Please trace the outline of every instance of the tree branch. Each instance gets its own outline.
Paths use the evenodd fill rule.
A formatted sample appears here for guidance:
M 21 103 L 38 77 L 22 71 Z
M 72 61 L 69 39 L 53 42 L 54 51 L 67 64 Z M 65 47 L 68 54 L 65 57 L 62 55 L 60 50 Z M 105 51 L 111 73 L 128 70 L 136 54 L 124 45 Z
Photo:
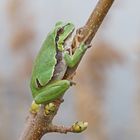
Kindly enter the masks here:
M 99 3 L 98 1 L 97 5 L 92 13 L 89 18 L 86 24 L 83 28 L 83 31 L 80 33 L 82 38 L 80 38 L 81 41 L 87 43 L 85 44 L 90 44 L 90 43 L 95 35 L 101 24 L 107 13 L 114 1 L 115 0 L 99 0 Z
M 29 113 L 28 117 L 26 121 L 26 125 L 24 130 L 20 137 L 20 140 L 40 140 L 44 134 L 52 132 L 57 132 L 62 133 L 73 132 L 75 133 L 82 132 L 78 130 L 81 126 L 79 127 L 80 124 L 75 123 L 75 124 L 68 128 L 60 126 L 52 125 L 53 118 L 54 118 L 57 113 L 58 110 L 61 103 L 59 100 L 53 102 L 56 107 L 56 110 L 50 115 L 44 115 L 45 106 L 43 105 L 42 104 L 38 112 L 39 113 L 33 114 L 35 113 Z M 74 51 L 76 47 L 78 47 L 81 42 L 83 42 L 88 45 L 89 43 L 90 45 L 91 41 L 95 35 L 101 24 L 103 20 L 114 1 L 115 0 L 99 0 L 99 1 L 96 7 L 89 18 L 86 24 L 82 28 L 78 29 L 76 34 L 73 40 L 72 46 Z M 70 69 L 69 67 L 64 77 L 64 79 L 72 79 L 78 65 L 75 67 Z M 82 131 L 85 130 L 84 128 Z M 85 126 L 87 125 L 86 123 Z

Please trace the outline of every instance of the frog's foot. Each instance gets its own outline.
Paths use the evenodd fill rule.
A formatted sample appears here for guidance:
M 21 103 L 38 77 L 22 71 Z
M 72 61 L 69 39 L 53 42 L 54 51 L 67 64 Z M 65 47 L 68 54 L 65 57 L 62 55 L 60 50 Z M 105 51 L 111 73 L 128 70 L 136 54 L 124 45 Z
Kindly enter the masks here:
M 87 46 L 86 44 L 87 49 L 92 47 L 92 44 L 88 44 Z
M 71 80 L 69 80 L 70 82 L 70 86 L 76 85 L 76 82 L 75 82 Z
M 92 44 L 87 44 L 85 45 L 81 46 L 86 50 L 92 47 Z
M 33 101 L 30 108 L 30 112 L 33 114 L 39 113 L 38 112 L 39 110 L 41 105 L 40 104 L 36 104 L 35 101 Z
M 44 109 L 44 113 L 45 115 L 49 115 L 53 114 L 56 110 L 57 108 L 55 104 L 54 103 L 50 103 L 46 105 Z

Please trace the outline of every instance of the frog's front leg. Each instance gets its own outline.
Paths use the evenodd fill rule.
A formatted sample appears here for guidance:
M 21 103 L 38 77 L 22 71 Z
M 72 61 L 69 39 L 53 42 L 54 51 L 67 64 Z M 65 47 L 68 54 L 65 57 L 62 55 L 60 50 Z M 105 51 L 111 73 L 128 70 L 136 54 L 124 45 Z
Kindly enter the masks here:
M 40 104 L 49 103 L 62 96 L 71 85 L 71 82 L 67 80 L 57 80 L 59 81 L 55 81 L 49 84 L 45 87 L 41 88 L 43 89 L 38 90 L 38 94 L 37 95 L 34 99 L 37 104 Z
M 64 58 L 67 65 L 71 68 L 73 67 L 80 62 L 81 59 L 84 54 L 89 47 L 89 46 L 82 43 L 79 47 L 77 47 L 73 55 L 70 55 L 69 52 L 65 51 L 64 54 Z

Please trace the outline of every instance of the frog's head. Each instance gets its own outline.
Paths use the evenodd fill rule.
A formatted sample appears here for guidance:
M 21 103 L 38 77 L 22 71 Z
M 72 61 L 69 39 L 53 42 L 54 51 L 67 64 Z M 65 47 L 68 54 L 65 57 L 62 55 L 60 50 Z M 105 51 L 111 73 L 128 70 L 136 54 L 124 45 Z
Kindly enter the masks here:
M 66 40 L 70 37 L 73 32 L 75 28 L 73 24 L 69 22 L 68 23 L 58 22 L 56 23 L 56 27 L 59 27 L 57 33 L 58 39 L 57 44 L 58 50 L 63 51 L 64 49 L 64 44 Z

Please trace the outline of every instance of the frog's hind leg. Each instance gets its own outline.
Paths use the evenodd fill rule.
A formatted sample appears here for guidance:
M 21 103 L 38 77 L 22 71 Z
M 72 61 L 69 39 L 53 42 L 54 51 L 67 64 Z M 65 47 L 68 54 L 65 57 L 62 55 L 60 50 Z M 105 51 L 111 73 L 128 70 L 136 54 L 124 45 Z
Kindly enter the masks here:
M 54 82 L 49 84 L 38 92 L 38 94 L 34 99 L 37 104 L 44 104 L 44 103 L 46 104 L 51 102 L 62 96 L 71 85 L 71 82 L 67 80 L 58 80 L 60 81 L 56 81 Z

